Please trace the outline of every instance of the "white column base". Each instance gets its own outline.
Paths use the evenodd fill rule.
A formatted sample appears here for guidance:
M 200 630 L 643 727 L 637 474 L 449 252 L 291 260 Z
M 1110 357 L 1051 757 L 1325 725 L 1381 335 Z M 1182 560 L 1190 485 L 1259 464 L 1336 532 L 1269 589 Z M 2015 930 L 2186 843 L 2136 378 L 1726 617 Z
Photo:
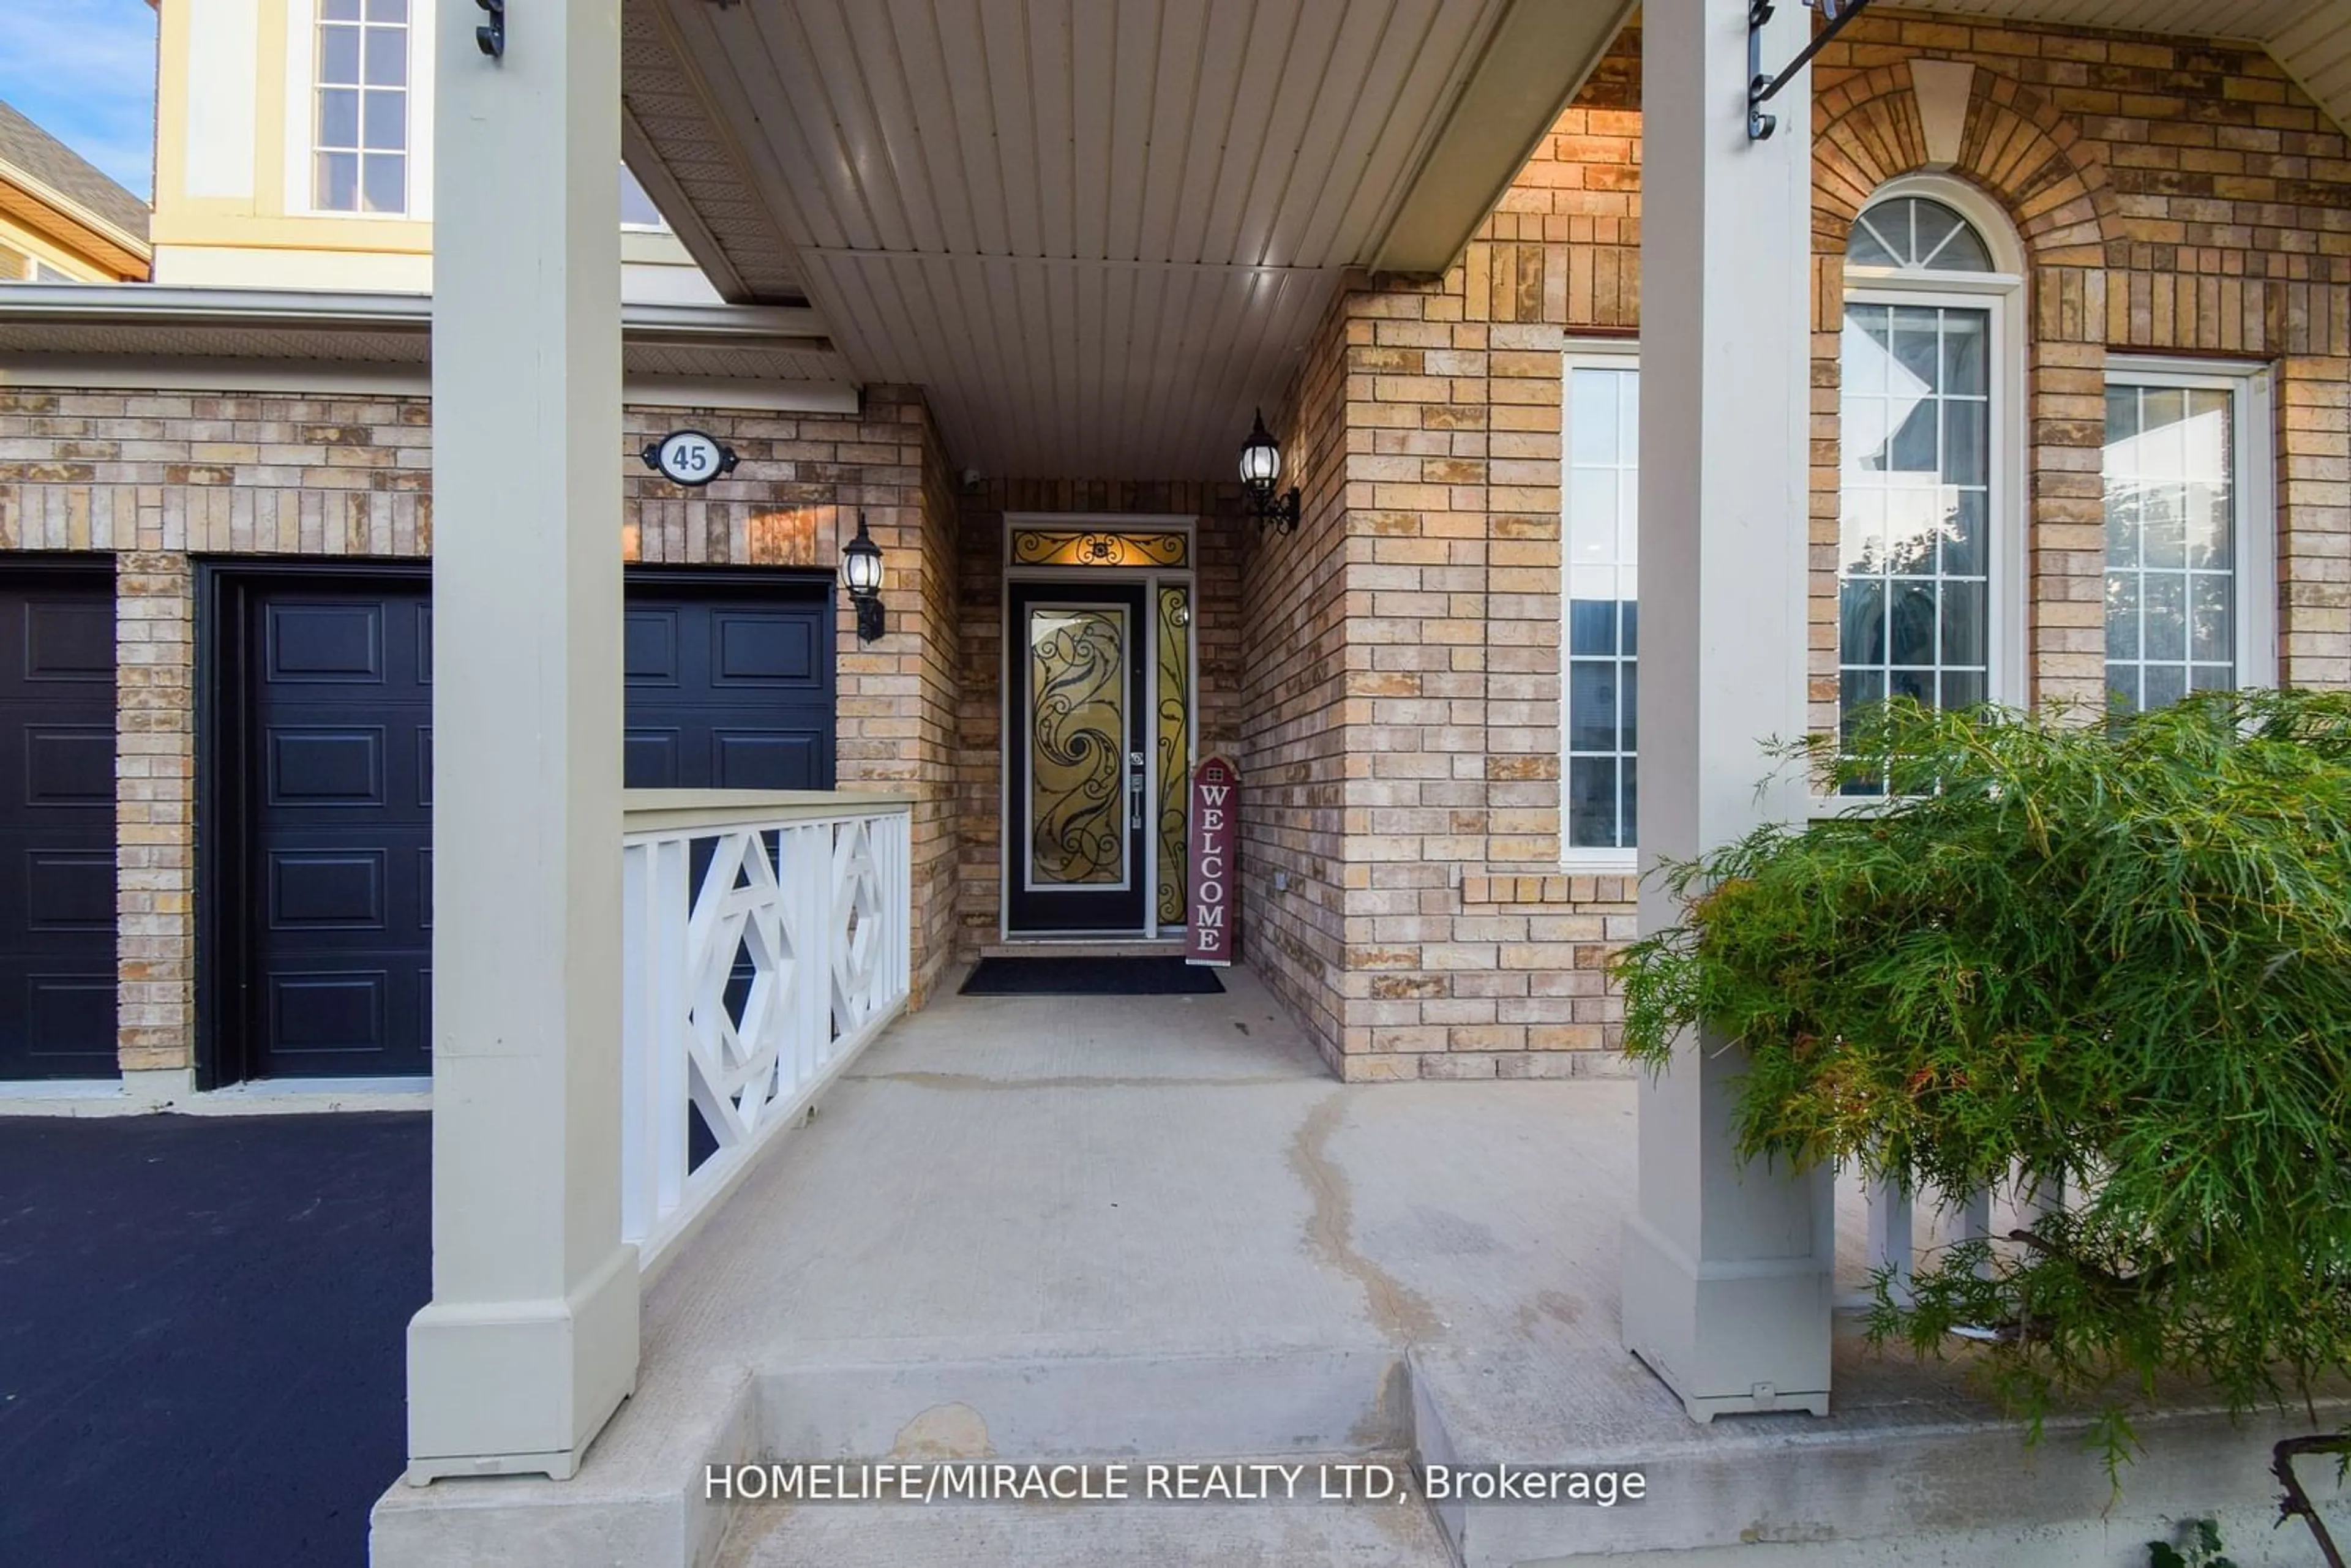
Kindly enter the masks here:
M 573 1477 L 590 1443 L 634 1387 L 638 1360 L 640 1288 L 636 1247 L 622 1243 L 572 1295 L 560 1301 L 429 1304 L 412 1320 L 408 1334 L 410 1485 L 421 1486 L 442 1477 L 543 1474 L 560 1481 Z
M 1689 1417 L 1702 1425 L 1723 1414 L 1803 1411 L 1825 1416 L 1830 1385 L 1831 1274 L 1809 1256 L 1698 1263 L 1637 1214 L 1625 1222 L 1621 1271 L 1624 1340 L 1627 1347 L 1680 1398 Z

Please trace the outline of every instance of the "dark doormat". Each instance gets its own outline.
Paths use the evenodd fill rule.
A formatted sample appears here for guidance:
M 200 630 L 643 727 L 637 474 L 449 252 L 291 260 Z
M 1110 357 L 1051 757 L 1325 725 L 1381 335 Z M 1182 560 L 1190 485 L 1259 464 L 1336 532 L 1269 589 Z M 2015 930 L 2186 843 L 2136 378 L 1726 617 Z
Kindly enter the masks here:
M 1212 967 L 1192 966 L 1175 956 L 1097 957 L 1092 956 L 991 956 L 981 959 L 959 989 L 962 994 L 979 996 L 1122 996 L 1222 993 L 1225 988 Z

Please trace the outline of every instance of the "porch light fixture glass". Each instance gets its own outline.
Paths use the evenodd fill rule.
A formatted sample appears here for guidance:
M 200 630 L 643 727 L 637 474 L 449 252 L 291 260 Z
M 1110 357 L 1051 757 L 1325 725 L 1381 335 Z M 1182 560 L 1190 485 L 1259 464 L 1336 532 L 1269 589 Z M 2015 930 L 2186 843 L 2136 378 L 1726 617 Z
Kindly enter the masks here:
M 841 549 L 841 577 L 856 612 L 856 634 L 861 643 L 873 642 L 884 634 L 884 614 L 880 594 L 883 573 L 883 554 L 880 547 L 872 540 L 863 511 L 860 511 L 856 537 Z
M 1256 414 L 1253 429 L 1239 455 L 1239 474 L 1251 513 L 1262 527 L 1270 525 L 1279 533 L 1287 534 L 1294 529 L 1300 518 L 1301 497 L 1296 486 L 1277 496 L 1274 488 L 1281 472 L 1281 450 L 1265 425 L 1260 409 Z

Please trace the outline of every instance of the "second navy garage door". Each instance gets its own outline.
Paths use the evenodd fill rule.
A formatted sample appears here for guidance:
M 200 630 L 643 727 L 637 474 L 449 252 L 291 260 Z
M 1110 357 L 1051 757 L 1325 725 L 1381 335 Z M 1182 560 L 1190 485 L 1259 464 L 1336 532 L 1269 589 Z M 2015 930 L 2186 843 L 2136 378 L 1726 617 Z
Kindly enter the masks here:
M 225 576 L 214 603 L 222 635 L 216 815 L 225 830 L 211 927 L 220 988 L 209 1009 L 214 1078 L 380 1076 L 428 1072 L 431 924 L 431 606 L 426 577 L 336 577 L 309 572 Z M 829 579 L 631 574 L 626 609 L 624 781 L 629 788 L 830 789 L 833 782 L 833 664 Z

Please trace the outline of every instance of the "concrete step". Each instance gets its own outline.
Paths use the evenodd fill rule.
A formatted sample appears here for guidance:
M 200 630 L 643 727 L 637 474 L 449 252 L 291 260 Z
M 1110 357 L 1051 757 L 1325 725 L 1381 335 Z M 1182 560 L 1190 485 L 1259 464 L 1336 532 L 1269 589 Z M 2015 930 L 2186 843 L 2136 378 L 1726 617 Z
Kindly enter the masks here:
M 1454 1568 L 1453 1555 L 1423 1501 L 1409 1493 L 1384 1502 L 1322 1500 L 1309 1494 L 1286 1500 L 1277 1481 L 1271 1501 L 1166 1501 L 737 1504 L 716 1560 L 717 1568 L 1079 1568 L 1113 1563 L 1150 1568 Z M 1311 1456 L 1290 1453 L 1268 1463 L 1305 1467 L 1300 1490 L 1311 1494 L 1316 1463 L 1375 1463 L 1401 1475 L 1405 1456 Z M 1134 1494 L 1144 1489 L 1137 1475 L 1130 1478 Z
M 881 1364 L 830 1362 L 818 1346 L 805 1364 L 766 1369 L 754 1378 L 758 1453 L 768 1458 L 1218 1458 L 1292 1454 L 1361 1454 L 1401 1449 L 1409 1444 L 1410 1397 L 1403 1355 L 1391 1346 L 1273 1347 L 1206 1355 L 954 1355 Z
M 1531 1568 L 1538 1564 L 1681 1568 L 2145 1568 L 2147 1541 L 2173 1538 L 2181 1518 L 2218 1518 L 2231 1557 L 2245 1568 L 2314 1561 L 2306 1532 L 2273 1531 L 2275 1484 L 2266 1471 L 2274 1440 L 2309 1428 L 2303 1413 L 2258 1412 L 2237 1424 L 2210 1400 L 2185 1394 L 2135 1423 L 2143 1446 L 2116 1496 L 2098 1457 L 2082 1448 L 2083 1416 L 2053 1416 L 2043 1445 L 2028 1451 L 2017 1427 L 1968 1392 L 1961 1368 L 1861 1356 L 1842 1343 L 1831 1421 L 1798 1413 L 1725 1416 L 1699 1427 L 1630 1354 L 1541 1354 L 1524 1347 L 1417 1346 L 1409 1354 L 1414 1452 L 1423 1462 L 1446 1465 L 1639 1469 L 1646 1498 L 1613 1507 L 1436 1500 L 1430 1507 L 1464 1568 Z M 2351 1496 L 2310 1465 L 2321 1508 L 2339 1515 Z M 2340 1399 L 2320 1401 L 2320 1419 L 2333 1427 L 2350 1413 Z

